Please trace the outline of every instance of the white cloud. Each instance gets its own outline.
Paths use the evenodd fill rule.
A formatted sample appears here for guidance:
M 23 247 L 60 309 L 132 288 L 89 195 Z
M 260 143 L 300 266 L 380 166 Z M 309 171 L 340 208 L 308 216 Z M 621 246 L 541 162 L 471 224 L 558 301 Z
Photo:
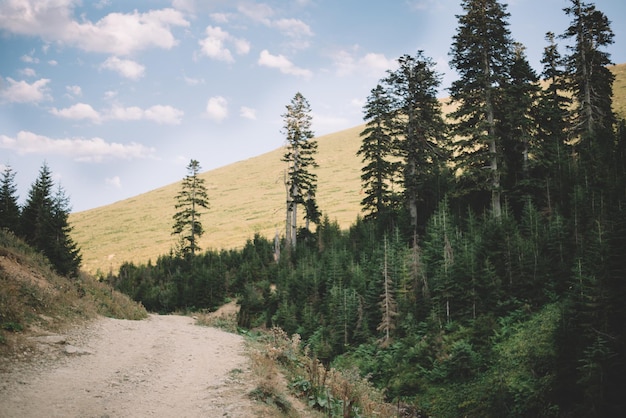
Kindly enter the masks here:
M 14 103 L 36 103 L 50 99 L 46 85 L 51 81 L 48 79 L 40 79 L 30 84 L 25 81 L 16 81 L 9 77 L 5 78 L 8 86 L 0 91 L 0 99 Z
M 256 120 L 256 111 L 255 109 L 244 106 L 243 105 L 240 109 L 240 116 L 244 118 L 252 120 Z
M 168 105 L 155 105 L 145 110 L 137 106 L 123 107 L 116 104 L 106 111 L 98 112 L 91 105 L 83 103 L 79 103 L 64 109 L 51 108 L 50 113 L 56 116 L 68 119 L 79 120 L 85 119 L 97 123 L 110 120 L 125 121 L 133 121 L 146 120 L 162 124 L 176 125 L 181 123 L 184 113 L 183 111 Z
M 125 159 L 148 158 L 153 156 L 155 149 L 133 142 L 126 144 L 108 142 L 101 138 L 95 137 L 90 139 L 78 138 L 68 138 L 56 139 L 26 131 L 20 131 L 15 138 L 0 135 L 0 148 L 13 150 L 21 154 L 32 154 L 49 155 L 53 154 L 66 156 L 78 161 L 90 162 L 94 161 L 98 162 L 107 159 Z
M 78 103 L 74 105 L 64 109 L 59 109 L 53 108 L 49 111 L 53 115 L 67 119 L 78 120 L 86 119 L 90 120 L 95 123 L 99 123 L 101 120 L 101 116 L 91 105 L 83 103 Z
M 295 38 L 312 36 L 313 32 L 307 24 L 302 21 L 298 19 L 280 19 L 273 22 L 272 26 L 277 28 L 282 32 L 291 37 Z
M 106 113 L 106 119 L 111 120 L 129 121 L 140 120 L 144 117 L 144 111 L 139 107 L 135 106 L 125 107 L 115 105 L 110 109 Z
M 297 67 L 283 55 L 273 55 L 267 50 L 263 50 L 260 54 L 258 64 L 266 67 L 279 69 L 282 73 L 310 78 L 312 76 L 312 72 L 309 70 Z
M 355 52 L 343 51 L 339 51 L 332 56 L 336 70 L 337 76 L 349 76 L 353 74 L 357 71 L 368 75 L 372 77 L 380 77 L 384 75 L 387 70 L 392 70 L 397 67 L 397 62 L 392 59 L 387 59 L 383 54 L 369 53 L 360 56 Z
M 206 116 L 209 118 L 219 122 L 227 118 L 228 114 L 228 105 L 227 101 L 224 97 L 220 96 L 216 96 L 210 98 L 207 103 L 206 110 Z
M 117 96 L 119 92 L 115 91 L 109 90 L 104 92 L 104 99 L 107 100 L 111 100 Z
M 172 6 L 176 9 L 185 11 L 189 13 L 194 14 L 196 11 L 196 7 L 195 0 L 173 0 L 172 2 Z
M 110 186 L 120 189 L 122 187 L 121 182 L 121 180 L 119 176 L 115 176 L 110 178 L 105 178 L 105 183 Z
M 58 62 L 55 60 L 49 60 L 48 63 L 50 66 L 54 66 L 58 65 Z
M 19 71 L 20 73 L 21 74 L 26 77 L 35 77 L 36 75 L 36 73 L 34 69 L 30 68 L 24 68 Z
M 266 4 L 261 3 L 257 4 L 253 3 L 246 3 L 238 6 L 238 11 L 254 21 L 260 22 L 266 25 L 271 25 L 271 21 L 270 19 L 274 14 L 274 12 L 270 6 Z
M 82 96 L 82 90 L 80 86 L 76 85 L 69 85 L 71 86 L 66 86 L 66 90 L 69 95 L 73 96 L 78 97 Z
M 162 124 L 177 125 L 181 123 L 184 112 L 181 110 L 168 105 L 155 105 L 144 110 L 137 106 L 123 107 L 117 105 L 105 112 L 104 119 L 109 120 L 130 121 L 147 120 Z
M 144 66 L 132 60 L 125 59 L 121 59 L 117 57 L 109 57 L 100 67 L 111 70 L 116 72 L 122 76 L 133 80 L 137 80 L 144 76 L 145 70 Z
M 186 84 L 190 86 L 200 85 L 205 84 L 205 80 L 202 78 L 195 78 L 184 76 L 183 78 Z
M 78 20 L 74 19 L 73 8 L 77 2 L 73 0 L 59 0 L 44 2 L 36 0 L 0 1 L 0 28 L 15 34 L 41 37 L 45 40 L 75 46 L 87 51 L 107 53 L 118 55 L 127 55 L 137 51 L 153 47 L 169 49 L 176 45 L 177 41 L 171 31 L 171 27 L 177 26 L 188 27 L 189 23 L 180 11 L 171 8 L 149 11 L 145 13 L 111 13 L 94 23 L 84 18 Z
M 213 13 L 211 14 L 210 15 L 211 19 L 217 23 L 224 24 L 229 22 L 230 18 L 229 14 L 225 13 Z
M 272 19 L 275 14 L 274 10 L 266 4 L 256 4 L 249 3 L 238 6 L 238 11 L 245 16 L 268 27 L 276 29 L 293 40 L 290 44 L 293 48 L 302 49 L 306 48 L 310 45 L 306 38 L 313 36 L 313 32 L 308 24 L 299 19 L 291 18 Z
M 201 53 L 213 59 L 228 62 L 234 62 L 234 59 L 230 50 L 226 45 L 227 42 L 234 45 L 236 53 L 242 55 L 249 53 L 250 45 L 247 40 L 234 37 L 220 27 L 208 26 L 205 31 L 207 36 L 203 39 L 199 40 L 198 42 L 201 47 Z
M 145 119 L 153 121 L 159 124 L 166 124 L 175 125 L 180 124 L 183 116 L 184 112 L 171 106 L 156 105 L 149 108 L 144 111 L 144 115 Z
M 39 63 L 39 59 L 35 57 L 34 56 L 34 51 L 32 51 L 28 54 L 23 55 L 20 57 L 21 61 L 22 61 L 26 63 L 33 63 L 35 64 Z

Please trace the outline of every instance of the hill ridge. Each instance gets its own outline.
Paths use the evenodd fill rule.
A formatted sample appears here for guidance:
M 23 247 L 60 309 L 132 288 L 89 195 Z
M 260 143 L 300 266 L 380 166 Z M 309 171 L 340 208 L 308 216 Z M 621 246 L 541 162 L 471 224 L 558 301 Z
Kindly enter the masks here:
M 200 176 L 205 179 L 209 194 L 210 210 L 200 218 L 206 231 L 199 244 L 204 250 L 239 248 L 256 233 L 272 238 L 277 231 L 283 234 L 285 192 L 283 182 L 284 165 L 280 159 L 285 148 L 281 147 L 263 154 L 203 172 Z M 171 236 L 175 199 L 182 180 L 182 175 L 181 180 L 105 206 L 71 214 L 69 220 L 73 228 L 72 237 L 81 249 L 83 256 L 83 269 L 91 273 L 115 271 L 124 262 L 145 263 L 169 252 L 175 244 L 175 238 Z M 350 227 L 361 211 L 361 159 L 355 155 L 361 144 L 360 134 L 364 128 L 363 124 L 333 133 L 317 137 L 319 147 L 316 159 L 318 163 L 318 203 L 322 212 L 343 228 Z M 622 117 L 626 117 L 626 63 L 609 67 L 616 77 L 613 90 L 614 110 Z M 442 99 L 444 115 L 452 109 L 446 103 L 447 99 Z

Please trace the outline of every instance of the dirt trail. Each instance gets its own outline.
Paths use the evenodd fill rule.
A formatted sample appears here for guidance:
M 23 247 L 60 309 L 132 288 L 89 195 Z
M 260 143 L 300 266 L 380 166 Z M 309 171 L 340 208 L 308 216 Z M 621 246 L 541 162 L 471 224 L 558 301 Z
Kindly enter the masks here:
M 39 341 L 39 345 L 46 353 L 39 361 L 12 365 L 6 370 L 0 371 L 0 417 L 244 417 L 255 416 L 255 404 L 246 395 L 253 389 L 250 376 L 249 361 L 244 354 L 244 342 L 242 337 L 213 328 L 197 326 L 192 318 L 181 316 L 152 316 L 142 321 L 132 321 L 103 318 L 64 336 L 65 341 Z

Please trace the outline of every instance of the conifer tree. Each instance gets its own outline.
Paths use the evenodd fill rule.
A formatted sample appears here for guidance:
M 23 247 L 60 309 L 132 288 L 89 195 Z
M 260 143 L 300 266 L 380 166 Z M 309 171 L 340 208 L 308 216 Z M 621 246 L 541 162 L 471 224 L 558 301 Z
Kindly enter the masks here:
M 282 115 L 284 122 L 284 131 L 287 143 L 285 152 L 281 161 L 288 163 L 285 181 L 287 196 L 286 225 L 286 237 L 289 248 L 295 248 L 297 239 L 297 205 L 303 205 L 305 212 L 306 229 L 309 230 L 309 222 L 319 223 L 321 215 L 316 202 L 317 176 L 311 169 L 318 166 L 314 157 L 317 152 L 317 142 L 311 129 L 311 110 L 308 102 L 302 94 L 298 92 L 287 106 L 287 112 Z
M 70 212 L 69 201 L 60 186 L 56 195 L 53 195 L 53 186 L 52 173 L 45 162 L 41 168 L 38 177 L 31 187 L 27 200 L 22 210 L 20 219 L 21 229 L 20 235 L 32 246 L 47 256 L 57 271 L 64 275 L 73 276 L 77 274 L 81 261 L 79 250 L 70 237 L 71 228 L 68 223 L 68 217 Z
M 174 214 L 173 218 L 175 222 L 173 226 L 173 234 L 180 235 L 181 255 L 194 255 L 199 250 L 198 241 L 204 232 L 200 219 L 202 213 L 200 209 L 209 209 L 209 203 L 208 192 L 205 183 L 205 179 L 199 177 L 201 166 L 197 160 L 192 159 L 187 167 L 188 175 L 183 179 L 181 189 L 176 198 L 176 202 L 175 208 L 179 210 Z
M 444 144 L 447 127 L 443 120 L 440 103 L 437 98 L 437 90 L 440 84 L 440 77 L 434 69 L 433 60 L 424 56 L 423 51 L 418 51 L 415 57 L 404 55 L 398 59 L 399 68 L 391 73 L 384 79 L 393 100 L 393 131 L 396 151 L 402 160 L 402 175 L 404 190 L 404 200 L 408 210 L 413 234 L 416 235 L 418 224 L 418 206 L 426 200 L 428 181 L 439 176 L 442 164 L 445 160 Z M 438 200 L 441 196 L 436 196 L 433 200 Z
M 463 0 L 462 5 L 465 14 L 457 16 L 459 24 L 456 34 L 453 38 L 450 66 L 459 73 L 460 78 L 452 83 L 450 89 L 451 101 L 459 106 L 450 115 L 455 122 L 452 130 L 461 139 L 456 142 L 457 163 L 466 182 L 465 189 L 470 187 L 476 191 L 488 191 L 491 196 L 491 209 L 493 217 L 500 218 L 502 211 L 502 144 L 496 128 L 496 106 L 502 93 L 500 87 L 505 85 L 509 76 L 512 57 L 512 41 L 508 27 L 506 5 L 500 3 L 496 0 Z
M 518 216 L 526 199 L 525 197 L 537 188 L 531 178 L 531 171 L 537 152 L 535 141 L 535 123 L 532 112 L 535 105 L 539 87 L 537 83 L 538 77 L 528 62 L 525 53 L 525 46 L 515 42 L 513 60 L 511 64 L 509 77 L 502 89 L 502 96 L 496 108 L 496 118 L 498 122 L 498 135 L 501 139 L 503 155 L 503 169 L 504 175 L 502 180 L 503 188 L 509 196 L 509 201 Z
M 545 83 L 545 88 L 540 91 L 534 113 L 537 130 L 535 137 L 537 159 L 531 174 L 536 178 L 543 180 L 544 198 L 538 202 L 550 212 L 554 210 L 555 203 L 563 207 L 564 197 L 564 191 L 569 164 L 569 147 L 567 143 L 568 129 L 568 113 L 571 100 L 565 93 L 567 89 L 562 57 L 559 52 L 554 33 L 548 32 L 545 37 L 549 44 L 544 49 L 542 60 L 543 70 L 541 75 Z
M 383 219 L 385 214 L 393 209 L 395 199 L 393 185 L 396 181 L 396 174 L 398 170 L 397 163 L 391 160 L 394 153 L 393 144 L 393 103 L 386 89 L 379 83 L 371 92 L 364 109 L 366 125 L 365 129 L 361 132 L 362 142 L 357 154 L 362 157 L 363 165 L 361 179 L 365 196 L 361 202 L 362 209 L 367 212 L 365 219 Z
M 73 228 L 69 225 L 69 215 L 71 211 L 70 202 L 69 198 L 62 187 L 58 184 L 52 203 L 52 215 L 51 219 L 53 226 L 54 235 L 52 237 L 54 244 L 51 248 L 49 257 L 52 259 L 58 272 L 67 276 L 77 276 L 82 260 L 82 256 L 78 247 L 71 237 L 71 232 Z
M 0 185 L 0 229 L 5 228 L 15 233 L 18 233 L 20 218 L 20 210 L 18 202 L 17 189 L 15 182 L 15 173 L 10 166 L 6 166 L 2 174 L 2 179 Z
M 612 110 L 612 91 L 614 76 L 607 67 L 611 63 L 610 54 L 601 50 L 614 42 L 614 37 L 608 18 L 592 4 L 585 3 L 580 0 L 571 0 L 571 6 L 564 9 L 565 13 L 573 19 L 562 37 L 566 39 L 573 38 L 574 44 L 568 48 L 571 52 L 566 58 L 566 68 L 571 92 L 575 100 L 572 132 L 579 136 L 580 146 L 584 158 L 598 162 L 604 161 L 605 153 L 611 149 L 610 142 L 611 137 L 610 133 L 615 122 L 615 116 Z

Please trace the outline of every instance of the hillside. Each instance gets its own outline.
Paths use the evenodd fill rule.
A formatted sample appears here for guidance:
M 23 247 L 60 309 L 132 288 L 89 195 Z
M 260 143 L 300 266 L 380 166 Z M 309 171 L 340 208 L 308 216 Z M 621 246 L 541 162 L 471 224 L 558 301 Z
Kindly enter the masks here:
M 206 180 L 210 201 L 210 210 L 201 216 L 205 232 L 199 244 L 204 249 L 236 248 L 241 246 L 256 233 L 271 237 L 284 228 L 284 212 L 285 190 L 283 179 L 284 164 L 280 162 L 283 150 L 279 149 L 204 173 L 200 176 Z M 169 251 L 175 243 L 175 237 L 171 236 L 175 198 L 180 189 L 180 181 L 120 202 L 71 215 L 70 221 L 74 228 L 73 237 L 82 249 L 84 269 L 90 272 L 116 270 L 123 261 L 145 262 Z M 332 219 L 336 219 L 343 228 L 355 220 L 359 210 L 360 194 L 360 162 L 356 155 L 360 143 L 359 136 L 362 126 L 318 138 L 319 144 L 318 165 L 318 196 L 320 209 Z
M 201 219 L 206 231 L 199 244 L 204 249 L 224 249 L 240 247 L 256 233 L 272 238 L 276 232 L 283 233 L 285 191 L 283 181 L 284 164 L 280 160 L 284 150 L 279 149 L 201 174 L 208 187 L 211 208 Z M 158 256 L 169 252 L 176 241 L 171 234 L 175 197 L 180 189 L 180 181 L 119 202 L 71 215 L 70 222 L 74 228 L 72 236 L 81 248 L 83 256 L 83 269 L 91 273 L 115 271 L 125 260 L 139 263 L 155 260 Z M 360 212 L 361 190 L 360 171 L 362 164 L 356 153 L 361 144 L 359 134 L 364 129 L 362 125 L 339 132 L 319 137 L 318 173 L 318 201 L 320 209 L 344 229 L 353 223 Z M 616 77 L 614 88 L 614 108 L 621 116 L 626 116 L 626 63 L 611 67 Z M 444 106 L 445 114 L 450 109 Z M 202 156 L 196 158 L 202 163 Z
M 141 319 L 146 317 L 147 313 L 144 308 L 120 293 L 86 275 L 74 279 L 58 276 L 53 270 L 48 260 L 12 234 L 0 229 L 0 371 L 13 357 L 17 352 L 19 358 L 26 359 L 33 355 L 31 336 L 40 336 L 60 331 L 89 319 L 102 315 L 109 317 L 128 319 Z

